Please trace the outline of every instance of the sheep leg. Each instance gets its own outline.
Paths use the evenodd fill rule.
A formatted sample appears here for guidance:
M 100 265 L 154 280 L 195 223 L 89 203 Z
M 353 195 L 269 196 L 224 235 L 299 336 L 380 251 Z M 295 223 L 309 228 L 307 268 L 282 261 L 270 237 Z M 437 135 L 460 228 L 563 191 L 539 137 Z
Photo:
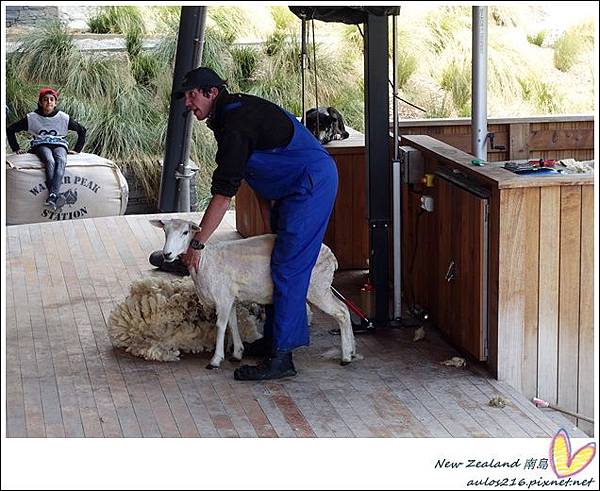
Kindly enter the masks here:
M 231 357 L 231 361 L 241 361 L 244 349 L 242 341 L 239 332 L 238 328 L 236 306 L 234 304 L 231 310 L 228 323 L 230 331 L 232 336 L 233 342 L 233 352 Z
M 233 300 L 230 300 L 218 305 L 216 309 L 217 319 L 216 323 L 217 331 L 214 354 L 210 362 L 206 368 L 211 369 L 219 368 L 221 363 L 224 359 L 224 349 L 225 333 L 228 322 L 233 305 Z
M 340 329 L 341 339 L 342 358 L 341 363 L 343 365 L 349 364 L 356 355 L 356 349 L 354 336 L 349 312 L 345 304 L 338 299 L 331 291 L 328 286 L 326 292 L 320 291 L 320 294 L 315 294 L 309 289 L 308 302 L 317 307 L 325 313 L 333 317 L 336 321 Z

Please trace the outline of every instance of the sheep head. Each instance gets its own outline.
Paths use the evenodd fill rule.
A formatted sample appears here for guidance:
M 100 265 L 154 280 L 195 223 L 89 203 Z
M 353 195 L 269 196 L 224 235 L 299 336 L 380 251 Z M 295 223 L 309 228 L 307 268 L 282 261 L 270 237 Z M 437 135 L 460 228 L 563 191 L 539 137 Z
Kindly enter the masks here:
M 185 253 L 188 249 L 190 243 L 196 233 L 202 229 L 194 223 L 190 221 L 179 219 L 169 219 L 165 220 L 159 219 L 148 220 L 153 225 L 164 230 L 165 234 L 165 243 L 163 249 L 163 254 L 166 262 L 173 262 L 177 257 Z

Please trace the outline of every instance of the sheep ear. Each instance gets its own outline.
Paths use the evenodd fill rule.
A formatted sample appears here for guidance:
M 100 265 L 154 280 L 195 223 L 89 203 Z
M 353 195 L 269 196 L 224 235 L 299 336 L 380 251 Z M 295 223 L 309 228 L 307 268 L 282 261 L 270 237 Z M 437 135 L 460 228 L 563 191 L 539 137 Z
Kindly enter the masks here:
M 148 221 L 154 226 L 160 228 L 164 228 L 164 223 L 162 220 L 156 219 L 152 219 Z

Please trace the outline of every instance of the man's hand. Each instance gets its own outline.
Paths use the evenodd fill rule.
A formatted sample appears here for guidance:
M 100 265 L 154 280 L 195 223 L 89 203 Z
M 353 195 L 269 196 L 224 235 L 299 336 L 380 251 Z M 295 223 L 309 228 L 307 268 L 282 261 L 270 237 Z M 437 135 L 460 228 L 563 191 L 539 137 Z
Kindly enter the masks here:
M 193 249 L 190 247 L 187 251 L 181 258 L 184 265 L 189 269 L 192 267 L 197 271 L 199 263 L 201 251 L 199 250 Z
M 26 150 L 22 149 L 19 149 L 14 153 L 18 154 L 22 154 L 26 153 Z

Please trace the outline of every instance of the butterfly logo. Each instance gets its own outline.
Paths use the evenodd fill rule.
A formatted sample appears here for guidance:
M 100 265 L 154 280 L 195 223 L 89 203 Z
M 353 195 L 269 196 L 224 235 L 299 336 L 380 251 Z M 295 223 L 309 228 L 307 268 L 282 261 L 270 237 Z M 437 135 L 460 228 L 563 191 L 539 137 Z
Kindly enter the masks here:
M 558 478 L 563 478 L 568 477 L 579 473 L 589 465 L 593 459 L 596 453 L 596 444 L 591 442 L 581 447 L 573 454 L 572 452 L 570 438 L 566 430 L 560 429 L 552 440 L 550 450 L 550 461 L 553 469 Z

